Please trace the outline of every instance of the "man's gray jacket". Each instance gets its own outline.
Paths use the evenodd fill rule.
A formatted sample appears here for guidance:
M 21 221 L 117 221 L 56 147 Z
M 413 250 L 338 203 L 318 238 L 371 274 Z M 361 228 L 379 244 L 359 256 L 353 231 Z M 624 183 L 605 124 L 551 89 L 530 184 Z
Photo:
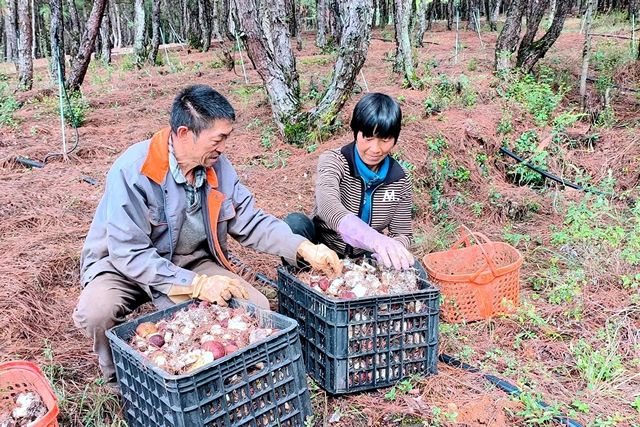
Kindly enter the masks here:
M 169 169 L 169 150 L 168 143 L 170 128 L 158 132 L 149 140 L 134 144 L 118 158 L 108 173 L 105 192 L 98 206 L 81 254 L 81 282 L 83 287 L 102 272 L 116 272 L 139 284 L 151 295 L 151 288 L 157 292 L 166 293 L 171 285 L 190 285 L 196 274 L 170 262 L 186 215 L 186 197 L 184 189 L 174 180 Z M 245 186 L 240 183 L 237 173 L 227 158 L 222 154 L 213 167 L 207 170 L 207 182 L 202 188 L 202 209 L 210 252 L 216 262 L 230 270 L 234 270 L 228 261 L 227 234 L 231 236 L 244 246 L 283 257 L 291 262 L 295 262 L 297 249 L 304 238 L 294 234 L 284 222 L 254 206 L 254 198 Z

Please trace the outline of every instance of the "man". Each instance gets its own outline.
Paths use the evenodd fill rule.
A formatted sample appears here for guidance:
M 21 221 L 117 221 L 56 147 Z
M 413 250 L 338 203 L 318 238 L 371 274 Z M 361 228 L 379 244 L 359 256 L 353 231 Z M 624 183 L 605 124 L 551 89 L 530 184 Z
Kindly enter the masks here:
M 196 298 L 223 305 L 233 297 L 245 299 L 265 309 L 270 307 L 266 297 L 234 273 L 228 260 L 227 234 L 245 246 L 283 257 L 293 263 L 303 260 L 328 274 L 340 274 L 342 266 L 336 254 L 324 245 L 315 245 L 304 238 L 293 234 L 285 223 L 255 207 L 253 195 L 240 183 L 236 171 L 223 153 L 226 142 L 233 129 L 235 111 L 224 97 L 208 86 L 196 85 L 184 89 L 174 100 L 171 113 L 171 126 L 158 132 L 149 140 L 134 144 L 117 159 L 108 174 L 105 191 L 90 228 L 81 255 L 81 281 L 83 289 L 73 314 L 74 322 L 92 338 L 102 372 L 111 388 L 115 385 L 115 372 L 110 347 L 104 331 L 125 320 L 126 315 L 143 303 L 152 300 L 158 308 L 165 308 L 176 302 Z

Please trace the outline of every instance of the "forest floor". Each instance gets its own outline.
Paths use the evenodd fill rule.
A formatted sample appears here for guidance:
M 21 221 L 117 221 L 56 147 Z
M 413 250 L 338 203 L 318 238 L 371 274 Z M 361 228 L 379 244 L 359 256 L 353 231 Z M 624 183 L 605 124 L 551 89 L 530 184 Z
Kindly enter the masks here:
M 357 91 L 381 91 L 399 99 L 405 116 L 396 155 L 414 175 L 416 255 L 447 249 L 457 237 L 460 224 L 517 247 L 523 255 L 521 303 L 515 314 L 467 324 L 441 324 L 439 350 L 505 379 L 526 390 L 520 398 L 510 397 L 475 374 L 439 364 L 437 376 L 405 380 L 394 388 L 335 398 L 313 386 L 314 425 L 363 426 L 465 425 L 470 426 L 548 425 L 561 412 L 589 426 L 639 426 L 640 410 L 640 209 L 636 203 L 640 178 L 640 98 L 632 91 L 610 89 L 611 108 L 601 108 L 601 95 L 612 83 L 638 91 L 640 64 L 629 60 L 626 40 L 596 38 L 587 117 L 580 117 L 578 88 L 583 37 L 574 18 L 543 61 L 537 79 L 512 78 L 503 84 L 492 73 L 496 33 L 461 31 L 458 56 L 455 52 L 456 34 L 438 25 L 425 36 L 425 47 L 417 50 L 424 90 L 403 89 L 401 79 L 392 73 L 393 28 L 375 31 Z M 119 400 L 102 386 L 90 341 L 75 328 L 70 317 L 79 294 L 79 253 L 104 186 L 106 171 L 123 150 L 168 125 L 168 111 L 174 95 L 189 83 L 208 83 L 228 97 L 237 110 L 237 121 L 226 151 L 244 183 L 255 193 L 260 208 L 281 217 L 292 211 L 310 212 L 313 204 L 315 167 L 320 153 L 352 141 L 348 126 L 350 114 L 361 93 L 354 94 L 341 114 L 341 127 L 331 139 L 298 149 L 279 140 L 260 79 L 249 63 L 246 84 L 239 65 L 233 73 L 222 69 L 218 51 L 204 53 L 174 46 L 170 52 L 161 51 L 164 65 L 133 70 L 129 55 L 117 56 L 110 67 L 93 61 L 83 87 L 84 99 L 74 101 L 76 114 L 85 116 L 79 131 L 79 144 L 68 163 L 52 156 L 44 169 L 29 169 L 15 161 L 17 155 L 37 160 L 62 149 L 56 87 L 49 82 L 45 61 L 38 61 L 33 91 L 15 95 L 21 107 L 12 114 L 0 110 L 4 124 L 0 131 L 0 359 L 35 359 L 51 380 L 60 400 L 62 426 L 124 426 Z M 304 50 L 296 52 L 303 94 L 310 108 L 330 78 L 335 53 L 319 53 L 311 33 L 305 35 Z M 608 194 L 596 195 L 561 187 L 520 166 L 497 151 L 504 145 L 566 179 Z M 236 245 L 233 249 L 249 266 L 274 278 L 278 258 L 245 250 Z M 0 87 L 5 106 L 17 79 L 11 64 L 0 64 Z M 607 17 L 598 21 L 593 32 L 625 34 L 623 22 Z M 274 290 L 264 288 L 276 307 Z M 539 398 L 551 406 L 545 409 L 535 403 Z

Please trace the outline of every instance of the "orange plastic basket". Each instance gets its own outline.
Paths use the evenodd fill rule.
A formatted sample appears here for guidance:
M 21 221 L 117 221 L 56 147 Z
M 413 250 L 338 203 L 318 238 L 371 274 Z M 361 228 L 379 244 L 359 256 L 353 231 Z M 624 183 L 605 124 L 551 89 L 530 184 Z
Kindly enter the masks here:
M 37 365 L 26 361 L 13 361 L 0 364 L 0 413 L 12 410 L 15 405 L 15 397 L 22 392 L 34 392 L 38 393 L 48 410 L 44 416 L 29 425 L 31 427 L 58 427 L 57 417 L 59 412 L 57 404 L 57 400 L 48 382 Z
M 495 315 L 511 313 L 519 303 L 519 285 L 520 269 L 523 259 L 518 250 L 506 243 L 490 241 L 483 233 L 471 233 L 467 228 L 467 233 L 461 232 L 462 236 L 449 250 L 425 255 L 423 259 L 429 278 L 439 288 L 444 299 L 441 305 L 441 316 L 444 321 L 454 323 L 486 319 Z M 474 237 L 478 244 L 472 246 L 469 237 Z

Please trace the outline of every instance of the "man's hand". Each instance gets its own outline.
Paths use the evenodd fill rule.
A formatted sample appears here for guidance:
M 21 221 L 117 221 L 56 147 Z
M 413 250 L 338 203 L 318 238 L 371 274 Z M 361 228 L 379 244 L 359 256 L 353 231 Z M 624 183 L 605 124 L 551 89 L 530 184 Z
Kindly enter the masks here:
M 244 299 L 248 299 L 248 293 L 241 284 L 239 280 L 220 275 L 209 276 L 203 275 L 196 275 L 191 285 L 187 286 L 181 286 L 175 285 L 170 288 L 168 295 L 174 302 L 178 302 L 183 301 L 189 298 L 196 298 L 223 306 L 227 306 L 230 299 L 234 297 Z
M 297 250 L 297 254 L 311 265 L 312 268 L 320 270 L 325 274 L 330 277 L 338 276 L 342 273 L 343 265 L 336 253 L 323 244 L 315 245 L 306 239 L 300 245 Z

